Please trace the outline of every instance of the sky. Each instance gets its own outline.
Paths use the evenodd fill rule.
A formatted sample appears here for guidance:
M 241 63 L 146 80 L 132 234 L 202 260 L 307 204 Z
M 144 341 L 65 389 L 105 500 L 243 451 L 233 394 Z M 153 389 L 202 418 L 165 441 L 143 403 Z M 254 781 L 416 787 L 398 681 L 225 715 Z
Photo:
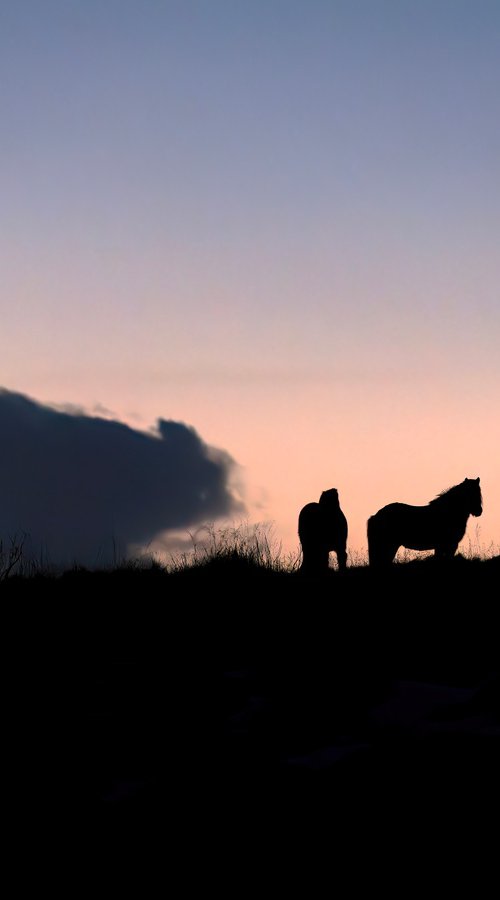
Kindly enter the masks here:
M 297 553 L 299 508 L 335 486 L 348 522 L 351 560 L 366 552 L 366 519 L 392 500 L 421 505 L 466 477 L 481 477 L 484 516 L 470 520 L 466 536 L 485 549 L 500 546 L 500 6 L 497 0 L 146 0 L 1 0 L 0 16 L 0 436 L 15 435 L 0 459 L 12 501 L 0 519 L 4 532 L 21 528 L 57 545 L 61 535 L 44 529 L 43 505 L 57 492 L 65 444 L 44 437 L 79 422 L 73 456 L 76 491 L 69 517 L 76 517 L 94 476 L 100 499 L 85 513 L 86 554 L 94 511 L 100 541 L 110 520 L 113 540 L 171 547 L 210 521 L 267 527 L 283 555 Z M 157 472 L 153 467 L 143 507 L 132 489 L 121 507 L 87 432 L 92 426 L 120 458 L 138 440 L 137 470 L 173 432 L 191 440 L 193 471 L 170 449 Z M 24 458 L 30 474 L 5 475 L 24 440 L 33 448 Z M 30 429 L 35 420 L 43 422 L 40 450 Z M 105 423 L 123 426 L 116 444 Z M 197 501 L 183 503 L 190 486 L 196 485 Z M 24 432 L 16 416 L 27 416 L 31 426 Z M 136 505 L 139 527 L 129 525 Z M 169 489 L 159 484 L 167 469 Z

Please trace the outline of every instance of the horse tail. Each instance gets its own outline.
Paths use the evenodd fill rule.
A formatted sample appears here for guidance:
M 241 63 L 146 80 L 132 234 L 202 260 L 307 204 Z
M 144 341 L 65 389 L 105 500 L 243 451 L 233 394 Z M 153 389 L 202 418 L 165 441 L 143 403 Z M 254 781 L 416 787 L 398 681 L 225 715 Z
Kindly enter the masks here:
M 299 514 L 298 525 L 298 532 L 301 543 L 308 543 L 312 540 L 317 540 L 317 536 L 320 529 L 320 512 L 318 503 L 312 501 L 302 508 Z
M 382 565 L 387 559 L 387 548 L 384 549 L 385 544 L 384 540 L 383 529 L 381 529 L 381 522 L 379 514 L 377 513 L 368 519 L 367 526 L 368 549 L 369 565 L 373 567 Z
M 299 538 L 301 543 L 303 560 L 301 569 L 305 572 L 318 572 L 328 569 L 329 554 L 328 547 L 324 534 L 324 524 L 321 507 L 318 502 L 311 502 L 301 509 L 299 514 L 298 529 Z
M 369 560 L 369 565 L 372 566 L 375 564 L 375 556 L 376 558 L 375 546 L 376 534 L 375 536 L 376 529 L 374 524 L 375 520 L 375 516 L 371 516 L 368 520 L 367 525 L 368 554 Z

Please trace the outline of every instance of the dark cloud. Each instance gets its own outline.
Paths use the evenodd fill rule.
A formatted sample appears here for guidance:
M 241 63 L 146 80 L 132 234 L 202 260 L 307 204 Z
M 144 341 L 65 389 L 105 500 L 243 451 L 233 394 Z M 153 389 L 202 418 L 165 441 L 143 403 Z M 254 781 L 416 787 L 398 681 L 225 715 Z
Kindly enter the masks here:
M 90 566 L 116 562 L 116 547 L 124 552 L 132 546 L 146 545 L 162 532 L 195 526 L 207 521 L 243 513 L 242 505 L 231 492 L 230 481 L 235 465 L 227 452 L 206 446 L 193 428 L 181 423 L 159 419 L 155 433 L 141 432 L 119 422 L 89 416 L 80 411 L 64 412 L 37 403 L 25 396 L 0 389 L 0 538 L 28 533 L 30 552 L 40 558 L 43 553 L 52 563 L 65 565 L 76 561 Z

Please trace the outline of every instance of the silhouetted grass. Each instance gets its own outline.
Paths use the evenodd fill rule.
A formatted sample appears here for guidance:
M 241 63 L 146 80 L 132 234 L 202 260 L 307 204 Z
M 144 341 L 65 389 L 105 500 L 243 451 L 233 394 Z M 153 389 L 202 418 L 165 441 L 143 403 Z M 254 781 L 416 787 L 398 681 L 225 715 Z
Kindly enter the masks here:
M 301 575 L 301 551 L 283 556 L 281 543 L 275 538 L 270 526 L 242 524 L 220 528 L 210 524 L 192 536 L 192 548 L 163 559 L 155 553 L 116 562 L 113 566 L 88 568 L 76 564 L 62 572 L 39 561 L 27 560 L 24 555 L 24 535 L 12 537 L 8 545 L 0 543 L 0 583 L 50 580 L 85 581 L 108 578 L 136 583 L 182 576 L 230 579 L 252 577 L 279 576 L 285 583 L 290 577 L 318 581 L 335 577 L 353 580 L 369 580 L 377 576 L 370 570 L 366 551 L 349 551 L 347 571 L 342 576 L 338 573 L 335 554 L 331 553 L 329 573 L 320 577 Z M 481 564 L 500 558 L 500 547 L 492 543 L 487 547 L 481 545 L 478 533 L 473 540 L 469 537 L 452 560 L 443 563 L 435 560 L 433 553 L 418 553 L 401 548 L 393 564 L 384 577 L 423 577 L 438 572 L 456 572 L 458 566 L 475 563 L 475 572 Z
M 281 545 L 273 536 L 271 528 L 260 525 L 251 526 L 246 524 L 217 529 L 212 525 L 207 526 L 202 533 L 203 540 L 193 538 L 193 547 L 190 553 L 184 553 L 172 558 L 166 570 L 172 573 L 179 574 L 187 571 L 198 574 L 215 571 L 233 573 L 237 571 L 267 574 L 282 574 L 294 572 L 298 568 L 299 562 L 298 556 L 290 554 L 283 559 Z

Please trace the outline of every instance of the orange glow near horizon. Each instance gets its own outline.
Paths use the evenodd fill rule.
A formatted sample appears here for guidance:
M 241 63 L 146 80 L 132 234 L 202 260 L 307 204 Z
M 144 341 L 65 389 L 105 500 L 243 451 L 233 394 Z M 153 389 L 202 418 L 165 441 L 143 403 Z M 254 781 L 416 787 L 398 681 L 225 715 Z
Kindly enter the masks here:
M 266 384 L 211 386 L 204 389 L 194 383 L 172 391 L 158 386 L 142 396 L 142 415 L 133 415 L 133 407 L 140 408 L 138 394 L 114 391 L 104 405 L 110 408 L 110 415 L 142 430 L 153 427 L 157 417 L 172 418 L 193 426 L 206 443 L 226 450 L 238 464 L 233 474 L 237 489 L 241 489 L 249 512 L 244 522 L 270 527 L 273 541 L 283 557 L 299 554 L 297 524 L 299 509 L 329 487 L 337 487 L 342 508 L 349 523 L 348 549 L 353 560 L 366 556 L 366 519 L 388 502 L 398 501 L 424 506 L 440 492 L 468 477 L 480 476 L 484 505 L 483 515 L 477 519 L 470 517 L 462 549 L 485 553 L 500 552 L 500 475 L 497 452 L 499 438 L 498 423 L 493 413 L 495 399 L 483 391 L 481 403 L 471 408 L 465 404 L 461 390 L 450 396 L 446 389 L 425 392 L 404 387 L 357 384 L 340 388 L 324 383 L 292 386 Z M 89 395 L 73 393 L 73 401 L 93 413 Z M 51 401 L 63 402 L 64 393 L 49 390 Z M 46 403 L 50 396 L 35 398 Z

